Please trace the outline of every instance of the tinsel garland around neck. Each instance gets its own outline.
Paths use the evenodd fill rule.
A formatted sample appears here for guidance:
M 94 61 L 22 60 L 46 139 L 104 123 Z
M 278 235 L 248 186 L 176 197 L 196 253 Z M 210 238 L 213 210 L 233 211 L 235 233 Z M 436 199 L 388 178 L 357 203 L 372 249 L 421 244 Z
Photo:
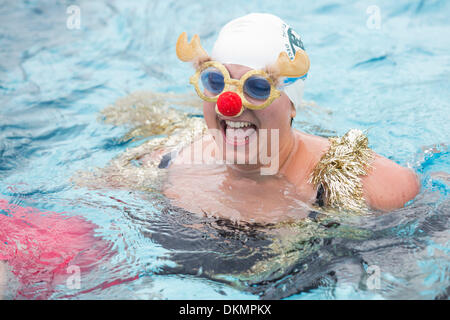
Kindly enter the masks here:
M 329 138 L 331 145 L 328 151 L 323 155 L 313 171 L 309 180 L 317 189 L 321 184 L 325 192 L 325 205 L 331 208 L 364 212 L 368 209 L 363 196 L 363 190 L 360 176 L 367 175 L 371 162 L 374 158 L 374 154 L 368 146 L 368 138 L 361 130 L 355 129 L 351 129 L 343 137 L 333 137 Z

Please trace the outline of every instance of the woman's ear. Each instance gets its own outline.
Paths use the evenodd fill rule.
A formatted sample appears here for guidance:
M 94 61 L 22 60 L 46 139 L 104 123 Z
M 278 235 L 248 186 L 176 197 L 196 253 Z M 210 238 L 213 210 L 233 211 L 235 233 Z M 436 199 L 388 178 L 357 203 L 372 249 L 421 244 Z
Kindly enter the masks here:
M 291 117 L 292 119 L 295 118 L 296 114 L 296 109 L 292 101 L 291 102 Z
M 296 110 L 294 105 L 292 101 L 290 101 L 291 105 L 290 123 L 291 128 L 292 127 L 293 121 L 296 115 Z

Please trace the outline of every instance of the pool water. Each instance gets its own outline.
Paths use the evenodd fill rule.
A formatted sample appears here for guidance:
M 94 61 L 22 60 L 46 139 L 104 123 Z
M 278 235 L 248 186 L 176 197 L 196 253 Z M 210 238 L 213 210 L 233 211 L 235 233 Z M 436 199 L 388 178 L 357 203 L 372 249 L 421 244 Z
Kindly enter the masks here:
M 5 298 L 151 299 L 448 299 L 450 281 L 449 238 L 449 198 L 450 68 L 450 3 L 446 1 L 378 1 L 334 2 L 262 1 L 248 2 L 232 1 L 194 1 L 0 1 L 0 209 L 0 215 L 8 218 L 14 210 L 22 215 L 52 215 L 58 213 L 67 218 L 81 219 L 90 230 L 100 253 L 87 272 L 82 272 L 80 286 L 70 286 L 67 281 L 44 277 L 45 286 L 20 282 L 20 276 L 10 280 Z M 199 34 L 205 49 L 210 50 L 219 30 L 227 21 L 251 12 L 268 12 L 280 16 L 301 35 L 311 61 L 305 92 L 305 107 L 298 110 L 294 125 L 299 130 L 324 136 L 341 135 L 351 128 L 367 129 L 371 148 L 376 152 L 416 171 L 422 183 L 421 193 L 403 208 L 385 215 L 352 216 L 335 222 L 299 222 L 295 237 L 282 240 L 275 233 L 267 233 L 262 226 L 237 226 L 225 220 L 199 217 L 173 207 L 159 193 L 128 189 L 76 187 L 71 179 L 80 171 L 106 167 L 112 159 L 150 139 L 123 139 L 133 127 L 102 122 L 101 111 L 119 99 L 137 91 L 184 94 L 193 92 L 188 83 L 192 68 L 177 60 L 174 46 L 179 33 Z M 80 28 L 71 23 L 74 13 L 66 10 L 73 3 L 79 8 Z M 199 115 L 199 110 L 187 104 L 182 111 Z

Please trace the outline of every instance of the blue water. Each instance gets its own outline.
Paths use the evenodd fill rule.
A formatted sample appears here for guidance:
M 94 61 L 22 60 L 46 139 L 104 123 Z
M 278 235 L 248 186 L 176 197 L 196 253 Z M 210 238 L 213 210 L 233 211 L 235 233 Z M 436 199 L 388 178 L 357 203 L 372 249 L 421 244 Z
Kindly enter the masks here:
M 301 299 L 358 298 L 448 298 L 450 268 L 448 222 L 450 206 L 448 198 L 450 163 L 448 149 L 450 130 L 450 3 L 446 1 L 375 1 L 339 2 L 260 1 L 229 1 L 0 1 L 0 197 L 18 205 L 82 216 L 98 225 L 97 236 L 114 243 L 114 258 L 104 262 L 103 272 L 84 276 L 82 290 L 73 292 L 61 285 L 51 298 L 59 298 L 70 294 L 77 298 L 167 299 L 278 298 Z M 301 35 L 311 61 L 305 92 L 305 100 L 315 104 L 316 108 L 297 111 L 295 127 L 306 132 L 327 135 L 343 134 L 350 128 L 367 129 L 371 147 L 377 152 L 418 172 L 422 182 L 421 194 L 405 208 L 385 216 L 363 218 L 355 223 L 357 227 L 373 231 L 376 235 L 365 241 L 335 242 L 332 246 L 323 244 L 315 261 L 311 256 L 300 263 L 313 265 L 304 273 L 289 272 L 254 289 L 237 286 L 205 276 L 177 254 L 184 249 L 207 264 L 212 257 L 201 255 L 202 243 L 195 232 L 159 234 L 158 226 L 183 225 L 178 219 L 190 219 L 183 214 L 167 220 L 155 204 L 125 190 L 95 190 L 74 187 L 70 179 L 77 171 L 106 166 L 109 161 L 135 144 L 120 139 L 130 128 L 105 124 L 98 119 L 100 111 L 118 99 L 138 90 L 184 93 L 191 92 L 188 81 L 193 69 L 177 60 L 174 44 L 180 32 L 198 33 L 206 50 L 210 50 L 219 30 L 228 20 L 251 12 L 268 12 L 280 16 Z M 364 263 L 380 265 L 381 271 L 381 289 L 371 291 L 362 284 Z M 68 29 L 66 8 L 73 3 L 80 8 L 81 18 L 80 29 Z M 104 289 L 87 290 L 101 283 L 139 274 L 139 279 Z M 380 28 L 372 28 L 366 9 L 375 4 L 380 12 Z M 192 247 L 177 249 L 176 243 L 188 240 Z M 323 263 L 314 271 L 314 262 L 324 256 Z M 211 250 L 221 250 L 211 241 Z

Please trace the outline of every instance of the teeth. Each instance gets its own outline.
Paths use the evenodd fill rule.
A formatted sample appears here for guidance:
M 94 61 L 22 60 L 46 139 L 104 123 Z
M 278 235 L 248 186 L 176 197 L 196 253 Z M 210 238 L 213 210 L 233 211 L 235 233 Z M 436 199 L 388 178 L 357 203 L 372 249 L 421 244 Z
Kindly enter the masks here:
M 248 122 L 242 122 L 230 121 L 226 120 L 225 123 L 226 121 L 227 126 L 234 128 L 240 128 L 247 127 L 252 125 L 252 123 Z

